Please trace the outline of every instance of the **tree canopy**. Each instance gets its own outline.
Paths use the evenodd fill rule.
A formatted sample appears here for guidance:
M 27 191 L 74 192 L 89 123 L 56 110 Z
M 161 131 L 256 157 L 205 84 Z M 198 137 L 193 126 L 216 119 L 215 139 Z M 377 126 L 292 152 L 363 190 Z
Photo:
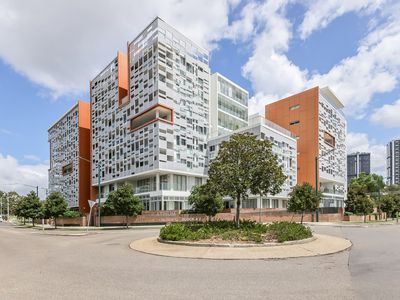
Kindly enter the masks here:
M 209 180 L 218 190 L 222 196 L 229 196 L 236 201 L 236 212 L 235 221 L 238 228 L 240 225 L 240 207 L 243 200 L 247 198 L 250 191 L 258 193 L 269 193 L 273 194 L 280 191 L 280 187 L 285 179 L 281 168 L 272 152 L 272 147 L 269 141 L 258 140 L 255 135 L 247 133 L 239 133 L 231 136 L 229 140 L 222 142 L 217 156 L 210 164 L 208 175 L 209 175 Z
M 29 218 L 33 221 L 32 222 L 33 227 L 35 223 L 34 224 L 35 219 L 39 218 L 43 216 L 43 211 L 42 204 L 34 191 L 31 191 L 28 195 L 20 199 L 17 203 L 15 211 L 17 216 L 21 218 L 24 218 L 24 222 L 25 224 L 25 219 Z
M 198 213 L 202 213 L 206 214 L 209 218 L 209 220 L 219 212 L 223 210 L 224 205 L 223 201 L 223 197 L 219 194 L 218 190 L 210 182 L 206 182 L 208 183 L 198 186 L 194 186 L 188 199 L 188 203 L 192 206 L 193 210 Z
M 116 214 L 123 215 L 126 217 L 126 226 L 128 229 L 128 217 L 140 214 L 143 209 L 143 205 L 137 196 L 134 195 L 133 189 L 130 184 L 125 183 L 116 190 L 108 194 L 107 202 L 109 201 L 114 210 L 115 210 Z
M 345 201 L 345 205 L 346 211 L 351 212 L 356 214 L 360 214 L 364 215 L 364 221 L 367 221 L 366 220 L 365 216 L 373 212 L 375 206 L 374 202 L 367 193 L 363 187 L 359 186 L 350 186 L 349 190 L 348 191 L 347 199 Z
M 52 192 L 46 199 L 45 203 L 44 204 L 44 213 L 46 217 L 50 218 L 54 218 L 55 226 L 56 229 L 57 227 L 57 218 L 58 218 L 64 215 L 64 214 L 68 209 L 68 205 L 65 199 L 61 193 L 59 192 Z
M 288 202 L 287 211 L 293 212 L 302 213 L 301 220 L 301 224 L 303 221 L 303 216 L 305 211 L 313 211 L 317 209 L 321 200 L 322 196 L 322 192 L 316 192 L 315 188 L 310 184 L 306 182 L 301 185 L 296 185 L 293 189 L 289 195 L 290 197 Z
M 358 178 L 353 179 L 350 183 L 350 188 L 356 188 L 364 190 L 364 192 L 374 197 L 378 197 L 376 196 L 382 191 L 385 186 L 384 181 L 382 176 L 375 174 L 371 173 L 373 174 L 366 175 L 365 173 L 361 173 Z

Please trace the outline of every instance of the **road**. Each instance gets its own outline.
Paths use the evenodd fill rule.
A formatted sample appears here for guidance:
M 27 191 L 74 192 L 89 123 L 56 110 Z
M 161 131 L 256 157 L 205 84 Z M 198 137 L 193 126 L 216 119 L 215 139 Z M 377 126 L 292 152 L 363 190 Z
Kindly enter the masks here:
M 220 261 L 172 258 L 148 255 L 131 250 L 128 246 L 132 240 L 158 235 L 158 230 L 150 229 L 102 231 L 88 236 L 63 236 L 47 235 L 35 230 L 14 228 L 0 223 L 0 299 L 176 299 L 353 299 L 398 299 L 400 267 L 400 226 L 380 226 L 364 228 L 320 226 L 312 227 L 315 232 L 335 235 L 349 238 L 354 244 L 351 250 L 328 256 L 266 261 Z

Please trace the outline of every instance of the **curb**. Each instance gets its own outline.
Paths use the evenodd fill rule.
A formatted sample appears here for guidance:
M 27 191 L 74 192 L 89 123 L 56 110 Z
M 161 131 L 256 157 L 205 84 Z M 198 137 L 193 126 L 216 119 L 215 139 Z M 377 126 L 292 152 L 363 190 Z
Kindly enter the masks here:
M 222 244 L 218 243 L 203 243 L 199 242 L 199 243 L 187 241 L 178 241 L 164 240 L 160 238 L 157 238 L 157 241 L 160 243 L 176 245 L 182 246 L 197 247 L 210 247 L 233 248 L 250 248 L 269 247 L 304 244 L 311 242 L 317 239 L 314 235 L 312 237 L 300 240 L 281 242 L 283 243 L 275 242 L 258 244 L 254 243 L 254 244 L 245 243 L 241 244 L 237 243 L 238 244 L 232 243 L 233 244 L 227 243 Z
M 310 242 L 301 244 L 283 245 L 272 247 L 249 247 L 245 248 L 235 247 L 210 247 L 199 246 L 199 247 L 165 243 L 160 243 L 155 237 L 132 241 L 129 245 L 130 249 L 146 254 L 174 258 L 197 259 L 220 260 L 279 260 L 293 258 L 303 258 L 330 255 L 346 251 L 351 249 L 352 245 L 351 241 L 347 239 L 334 236 L 320 234 L 316 234 L 316 239 Z

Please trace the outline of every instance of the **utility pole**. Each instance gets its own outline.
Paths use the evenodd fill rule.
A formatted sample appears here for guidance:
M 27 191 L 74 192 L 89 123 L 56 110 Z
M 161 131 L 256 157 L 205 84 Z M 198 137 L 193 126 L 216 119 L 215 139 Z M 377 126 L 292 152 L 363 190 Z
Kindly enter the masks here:
M 10 222 L 9 207 L 9 197 L 7 197 L 7 222 Z

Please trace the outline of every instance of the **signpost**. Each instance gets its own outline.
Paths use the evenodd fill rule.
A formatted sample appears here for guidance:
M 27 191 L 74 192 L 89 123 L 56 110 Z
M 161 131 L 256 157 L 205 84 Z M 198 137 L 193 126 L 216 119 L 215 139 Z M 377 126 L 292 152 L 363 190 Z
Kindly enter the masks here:
M 95 204 L 96 206 L 97 201 L 89 200 L 88 201 L 90 208 L 89 216 L 87 226 L 87 231 L 89 230 L 90 222 L 92 213 L 92 209 L 94 206 Z

